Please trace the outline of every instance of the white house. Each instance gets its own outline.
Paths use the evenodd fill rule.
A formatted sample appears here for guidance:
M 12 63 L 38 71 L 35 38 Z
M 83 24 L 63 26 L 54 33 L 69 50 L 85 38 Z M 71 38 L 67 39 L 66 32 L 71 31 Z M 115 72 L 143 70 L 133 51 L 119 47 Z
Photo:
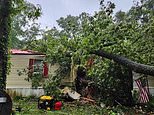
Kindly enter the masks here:
M 32 68 L 34 72 L 35 70 L 34 65 L 39 64 L 44 60 L 45 56 L 43 53 L 41 53 L 29 50 L 24 50 L 11 49 L 10 51 L 11 55 L 10 60 L 11 64 L 11 68 L 8 77 L 7 75 L 6 88 L 8 93 L 13 96 L 16 95 L 20 95 L 24 96 L 33 95 L 39 96 L 43 94 L 44 93 L 43 89 L 32 89 L 31 82 L 26 81 L 25 78 L 27 78 L 27 75 L 24 74 L 19 76 L 19 74 L 18 70 L 24 70 L 22 69 Z M 43 77 L 46 78 L 48 77 L 48 71 L 49 69 L 47 63 L 44 63 L 43 68 Z

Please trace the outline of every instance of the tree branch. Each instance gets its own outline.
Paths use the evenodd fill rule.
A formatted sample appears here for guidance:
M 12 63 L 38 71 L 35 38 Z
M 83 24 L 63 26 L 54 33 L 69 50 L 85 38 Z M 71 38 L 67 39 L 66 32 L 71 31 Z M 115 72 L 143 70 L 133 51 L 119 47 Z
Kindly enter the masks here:
M 129 68 L 133 71 L 135 72 L 144 74 L 154 76 L 154 66 L 151 66 L 138 63 L 128 59 L 122 56 L 117 55 L 105 52 L 106 51 L 99 50 L 97 51 L 93 51 L 89 53 L 93 54 L 106 58 L 114 61 L 120 64 Z

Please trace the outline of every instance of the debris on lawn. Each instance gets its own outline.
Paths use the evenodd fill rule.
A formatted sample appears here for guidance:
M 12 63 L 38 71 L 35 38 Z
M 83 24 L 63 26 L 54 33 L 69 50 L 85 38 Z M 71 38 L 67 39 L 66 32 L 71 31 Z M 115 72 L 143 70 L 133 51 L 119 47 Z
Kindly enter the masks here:
M 75 91 L 68 87 L 65 87 L 64 89 L 61 90 L 61 92 L 63 94 L 66 100 L 68 99 L 68 100 L 72 100 L 73 101 L 73 100 L 79 100 L 81 95 Z M 70 98 L 70 99 L 69 99 Z
M 95 105 L 96 103 L 96 101 L 92 99 L 84 97 L 81 97 L 80 103 L 81 102 L 83 104 L 88 104 L 86 103 L 91 104 Z
M 65 87 L 65 88 L 61 90 L 61 93 L 65 96 L 65 100 L 63 101 L 68 102 L 71 100 L 72 101 L 76 101 L 76 99 L 79 103 L 84 104 L 91 104 L 95 105 L 96 103 L 96 102 L 92 97 L 91 95 L 80 96 L 82 95 L 80 94 L 68 87 Z M 86 93 L 89 94 L 88 91 L 90 90 L 86 90 Z
M 75 100 L 79 100 L 81 95 L 75 91 L 70 91 L 69 93 L 68 91 L 68 96 Z
M 101 102 L 100 105 L 101 108 L 105 108 L 106 105 L 105 104 Z
M 61 93 L 65 95 L 70 91 L 71 91 L 71 88 L 67 87 L 63 87 L 65 88 L 61 89 Z

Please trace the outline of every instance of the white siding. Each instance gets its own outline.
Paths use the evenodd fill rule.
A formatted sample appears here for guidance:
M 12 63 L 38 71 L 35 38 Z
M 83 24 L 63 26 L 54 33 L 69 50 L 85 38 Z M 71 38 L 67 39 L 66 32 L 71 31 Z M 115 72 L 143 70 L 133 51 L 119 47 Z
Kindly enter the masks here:
M 49 65 L 49 73 L 48 71 L 49 75 L 55 75 L 55 71 L 59 68 L 59 64 L 55 64 L 53 65 Z
M 7 92 L 11 97 L 20 96 L 26 97 L 27 96 L 31 96 L 31 95 L 39 97 L 39 96 L 44 95 L 44 90 L 41 88 L 36 89 L 26 88 L 11 88 L 6 90 Z
M 25 78 L 28 78 L 26 77 L 28 76 L 24 75 L 19 76 L 17 70 L 20 70 L 27 69 L 27 68 L 29 65 L 29 59 L 43 59 L 43 56 L 37 55 L 11 55 L 11 60 L 10 58 L 11 65 L 11 69 L 9 75 L 7 77 L 6 87 L 9 88 L 31 88 L 31 83 L 25 80 Z
M 7 77 L 6 86 L 8 94 L 12 97 L 19 95 L 26 96 L 32 95 L 39 96 L 44 94 L 44 90 L 41 88 L 36 89 L 32 89 L 31 84 L 31 82 L 26 81 L 25 78 L 27 78 L 27 75 L 23 75 L 19 76 L 17 70 L 20 70 L 27 69 L 27 68 L 29 65 L 29 59 L 44 59 L 44 56 L 42 55 L 11 55 L 10 61 L 11 63 L 11 67 L 9 75 Z M 49 63 L 49 76 L 55 73 L 55 70 L 57 70 L 59 66 L 58 64 L 52 65 L 52 67 Z

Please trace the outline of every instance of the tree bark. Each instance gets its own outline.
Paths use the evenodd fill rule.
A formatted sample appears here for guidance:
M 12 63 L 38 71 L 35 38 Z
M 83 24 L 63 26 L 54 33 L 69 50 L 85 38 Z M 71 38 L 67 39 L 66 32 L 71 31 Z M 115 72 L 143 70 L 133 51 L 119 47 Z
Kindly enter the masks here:
M 106 58 L 114 61 L 126 67 L 127 67 L 133 71 L 137 73 L 140 73 L 148 75 L 154 76 L 154 66 L 151 66 L 138 63 L 128 59 L 122 56 L 117 55 L 106 52 L 102 50 L 97 50 L 99 51 L 93 51 L 89 53 L 93 54 Z
M 4 90 L 6 86 L 6 80 L 7 70 L 8 54 L 8 50 L 9 36 L 10 26 L 11 20 L 10 22 L 11 4 L 11 0 L 0 0 L 0 90 Z

